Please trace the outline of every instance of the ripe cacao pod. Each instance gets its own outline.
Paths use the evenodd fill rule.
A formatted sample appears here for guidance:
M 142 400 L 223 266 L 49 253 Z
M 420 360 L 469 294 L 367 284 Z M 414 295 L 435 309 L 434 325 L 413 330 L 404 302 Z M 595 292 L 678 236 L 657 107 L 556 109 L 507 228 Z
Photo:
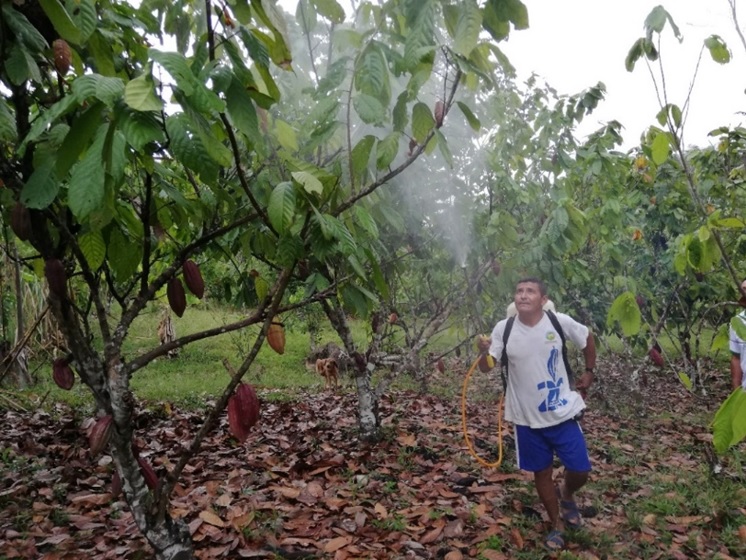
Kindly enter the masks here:
M 54 258 L 46 259 L 45 266 L 45 276 L 47 280 L 50 292 L 59 298 L 63 298 L 66 293 L 66 288 L 67 276 L 62 262 L 58 259 Z
M 64 76 L 68 71 L 70 67 L 72 55 L 70 47 L 68 43 L 63 39 L 59 38 L 53 41 L 52 46 L 53 50 L 55 67 L 60 74 Z
M 75 379 L 74 374 L 68 362 L 65 358 L 56 358 L 53 363 L 53 379 L 59 387 L 65 390 L 69 390 L 73 387 Z
M 32 229 L 30 214 L 29 210 L 24 205 L 18 202 L 14 206 L 11 216 L 11 227 L 16 236 L 22 241 L 26 241 L 31 237 Z
M 398 316 L 397 313 L 393 312 L 389 315 L 389 319 L 388 321 L 390 325 L 391 325 L 395 324 L 398 320 Z
M 235 392 L 230 398 L 227 405 L 228 411 L 228 418 L 229 428 L 232 435 L 241 442 L 244 442 L 247 438 L 251 427 L 256 424 L 259 418 L 260 409 L 259 400 L 253 387 L 245 383 L 240 383 L 236 388 Z
M 183 265 L 183 274 L 185 283 L 190 292 L 201 300 L 204 294 L 205 285 L 198 265 L 191 260 L 187 260 Z
M 158 483 L 158 477 L 155 471 L 150 463 L 145 459 L 139 456 L 138 455 L 137 459 L 140 469 L 140 471 L 149 489 L 153 490 L 157 487 Z
M 120 476 L 117 470 L 115 470 L 112 476 L 110 491 L 113 498 L 117 498 L 122 491 L 122 481 Z
M 438 360 L 436 365 L 437 369 L 440 373 L 444 373 L 445 371 L 445 364 L 442 358 Z
M 646 302 L 645 298 L 641 295 L 639 295 L 639 294 L 635 296 L 636 302 L 638 306 L 638 307 L 642 308 L 645 306 Z
M 91 428 L 89 434 L 89 444 L 91 456 L 95 457 L 105 449 L 108 444 L 111 434 L 113 419 L 112 415 L 105 415 L 97 420 Z
M 655 348 L 651 348 L 649 351 L 649 356 L 655 365 L 662 367 L 664 366 L 664 360 L 659 350 Z
M 178 278 L 174 277 L 169 282 L 167 288 L 167 297 L 170 307 L 178 317 L 182 317 L 186 307 L 186 298 L 184 288 L 182 283 Z
M 273 320 L 269 327 L 267 337 L 268 342 L 271 348 L 279 354 L 281 355 L 284 353 L 285 343 L 285 333 L 282 324 Z

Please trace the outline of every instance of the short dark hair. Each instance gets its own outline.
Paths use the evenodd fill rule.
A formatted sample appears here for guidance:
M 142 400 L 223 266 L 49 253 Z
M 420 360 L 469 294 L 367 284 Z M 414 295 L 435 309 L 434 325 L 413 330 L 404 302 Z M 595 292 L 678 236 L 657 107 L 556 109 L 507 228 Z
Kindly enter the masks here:
M 540 293 L 543 297 L 547 295 L 547 287 L 543 280 L 537 277 L 529 276 L 530 277 L 525 277 L 521 279 L 517 282 L 516 286 L 523 283 L 533 283 L 538 285 Z

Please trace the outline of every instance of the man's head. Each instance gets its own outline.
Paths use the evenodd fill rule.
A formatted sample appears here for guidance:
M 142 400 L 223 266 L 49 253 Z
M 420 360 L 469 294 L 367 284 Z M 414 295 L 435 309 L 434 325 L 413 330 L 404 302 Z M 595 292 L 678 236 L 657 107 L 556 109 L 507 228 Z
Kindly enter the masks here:
M 541 279 L 534 277 L 527 277 L 518 281 L 514 295 L 514 301 L 519 315 L 532 314 L 542 312 L 543 305 L 547 302 L 547 287 Z

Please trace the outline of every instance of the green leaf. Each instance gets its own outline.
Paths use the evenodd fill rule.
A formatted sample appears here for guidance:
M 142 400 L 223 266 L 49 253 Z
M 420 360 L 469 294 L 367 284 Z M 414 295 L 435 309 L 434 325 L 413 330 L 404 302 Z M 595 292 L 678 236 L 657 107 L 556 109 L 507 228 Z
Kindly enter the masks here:
M 716 352 L 720 350 L 727 352 L 729 348 L 729 324 L 721 324 L 712 340 L 710 348 L 711 352 Z
M 615 299 L 610 308 L 607 317 L 607 325 L 611 327 L 615 323 L 619 323 L 625 336 L 633 336 L 639 333 L 641 328 L 641 314 L 633 293 L 628 291 L 623 293 Z
M 293 152 L 298 151 L 298 147 L 297 136 L 295 131 L 290 124 L 278 118 L 275 122 L 275 130 L 278 141 L 284 148 Z
M 746 340 L 746 320 L 740 315 L 739 315 L 732 318 L 730 322 L 730 326 L 733 330 L 737 336 L 743 340 Z
M 270 287 L 268 282 L 261 276 L 258 275 L 254 277 L 254 285 L 258 300 L 261 301 L 265 300 L 269 292 Z
M 163 143 L 165 138 L 160 117 L 157 113 L 151 112 L 145 112 L 133 110 L 127 107 L 121 107 L 117 114 L 117 121 L 118 127 L 124 136 L 126 140 L 136 151 L 141 151 L 148 143 Z
M 31 209 L 42 209 L 47 207 L 53 202 L 57 195 L 59 190 L 59 184 L 55 172 L 55 163 L 54 158 L 49 158 L 36 168 L 22 189 L 20 199 L 25 206 Z
M 435 134 L 435 138 L 437 141 L 438 147 L 446 162 L 450 168 L 453 168 L 453 157 L 449 147 L 447 141 L 446 137 L 441 133 L 441 131 L 436 129 Z
M 241 133 L 243 133 L 250 142 L 255 145 L 263 145 L 264 141 L 259 129 L 258 119 L 255 107 L 251 98 L 237 79 L 233 79 L 226 93 L 226 104 L 228 113 L 231 119 Z
M 90 231 L 79 236 L 78 241 L 81 251 L 82 251 L 91 270 L 96 271 L 104 262 L 106 254 L 106 245 L 100 231 Z
M 68 188 L 68 204 L 70 209 L 81 222 L 92 212 L 100 207 L 104 201 L 105 185 L 103 150 L 104 142 L 110 126 L 105 124 L 99 127 L 96 139 L 83 158 L 72 170 Z
M 353 98 L 353 105 L 356 112 L 363 122 L 367 124 L 381 124 L 385 117 L 385 109 L 382 103 L 376 98 L 372 96 L 364 94 L 359 94 Z
M 85 43 L 91 36 L 96 29 L 97 25 L 97 14 L 95 5 L 93 0 L 76 0 L 76 12 L 74 16 L 75 23 L 80 32 L 80 44 Z
M 28 51 L 17 45 L 13 44 L 10 48 L 8 57 L 5 63 L 5 69 L 11 83 L 15 85 L 20 85 L 29 80 L 37 82 L 41 82 L 41 74 L 38 65 Z
M 355 255 L 349 255 L 347 259 L 348 262 L 351 266 L 356 275 L 362 279 L 366 279 L 367 276 L 365 270 Z
M 401 132 L 394 131 L 383 139 L 378 142 L 377 149 L 377 169 L 387 169 L 395 159 L 398 153 L 401 135 Z
M 41 6 L 56 30 L 62 38 L 71 43 L 80 44 L 81 34 L 79 30 L 64 7 L 56 0 L 38 0 Z
M 103 103 L 98 102 L 94 104 L 82 113 L 79 117 L 74 120 L 72 125 L 57 153 L 56 173 L 58 177 L 64 179 L 72 166 L 78 162 L 78 158 L 100 126 L 102 119 L 102 113 Z
M 351 153 L 352 171 L 355 177 L 359 177 L 364 174 L 367 170 L 371 152 L 376 140 L 375 136 L 367 135 L 354 146 Z
M 4 22 L 18 40 L 32 52 L 41 52 L 49 46 L 44 38 L 39 32 L 20 11 L 14 9 L 11 2 L 3 2 L 0 9 L 2 13 Z
M 394 130 L 398 132 L 403 132 L 408 124 L 409 118 L 407 107 L 407 103 L 408 95 L 406 91 L 398 95 L 397 101 L 393 110 L 393 120 Z
M 94 59 L 94 67 L 99 74 L 112 77 L 116 75 L 116 70 L 113 63 L 114 57 L 114 53 L 111 45 L 99 30 L 95 30 L 89 38 L 87 45 Z
M 292 223 L 295 211 L 296 203 L 295 192 L 291 182 L 281 182 L 275 187 L 271 193 L 267 211 L 270 222 L 275 229 L 281 234 L 285 233 Z
M 15 119 L 9 108 L 5 99 L 0 97 L 0 142 L 14 143 L 16 139 Z
M 311 173 L 304 171 L 296 171 L 291 173 L 293 179 L 301 185 L 304 189 L 304 190 L 310 194 L 314 194 L 323 195 L 323 185 L 320 180 Z
M 716 452 L 720 455 L 725 454 L 729 448 L 741 442 L 746 436 L 746 392 L 740 387 L 735 389 L 721 406 L 716 413 L 711 426 L 713 433 L 713 445 Z
M 126 84 L 124 94 L 124 101 L 128 106 L 137 111 L 160 111 L 163 107 L 163 101 L 157 96 L 152 78 L 144 73 L 139 76 L 131 80 Z
M 383 50 L 377 42 L 371 41 L 365 48 L 358 58 L 355 69 L 355 87 L 358 92 L 374 97 L 384 106 L 389 105 L 391 95 L 389 79 L 389 74 Z
M 468 106 L 462 102 L 458 101 L 457 104 L 460 109 L 466 118 L 468 123 L 473 130 L 478 131 L 481 129 L 481 124 L 478 118 L 474 114 Z
M 435 124 L 435 120 L 428 106 L 421 102 L 417 102 L 413 108 L 412 117 L 412 135 L 419 144 L 425 144 L 427 137 L 432 130 Z
M 436 20 L 438 7 L 435 0 L 418 0 L 416 7 L 415 18 L 410 31 L 406 37 L 404 53 L 404 63 L 406 68 L 411 69 L 417 66 L 423 58 L 431 56 L 434 51 L 436 42 L 435 38 Z
M 670 24 L 673 32 L 676 38 L 681 42 L 683 41 L 683 36 L 669 13 L 660 5 L 654 8 L 645 20 L 644 24 L 647 39 L 651 40 L 653 32 L 656 32 L 660 34 L 664 28 L 667 20 Z
M 111 234 L 107 250 L 108 261 L 114 273 L 115 278 L 120 281 L 129 281 L 136 272 L 140 264 L 142 257 L 142 245 L 128 236 L 126 236 L 118 229 L 114 229 Z
M 660 165 L 666 161 L 670 154 L 670 139 L 668 133 L 660 132 L 655 137 L 652 143 L 651 148 L 652 160 L 656 165 Z
M 709 51 L 712 59 L 719 64 L 725 64 L 729 62 L 731 58 L 731 54 L 725 42 L 717 35 L 712 35 L 703 41 Z
M 482 19 L 481 12 L 475 0 L 466 0 L 461 2 L 457 9 L 458 15 L 456 26 L 452 34 L 455 41 L 453 48 L 455 52 L 467 58 L 477 44 L 482 26 Z
M 321 14 L 333 23 L 338 24 L 343 23 L 345 19 L 345 14 L 344 10 L 336 0 L 312 0 L 319 14 Z
M 297 3 L 295 15 L 296 21 L 300 24 L 304 34 L 311 32 L 316 28 L 317 22 L 317 12 L 312 0 L 299 0 Z
M 72 90 L 77 100 L 81 104 L 88 99 L 93 98 L 100 100 L 109 106 L 111 106 L 123 96 L 125 89 L 122 79 L 114 77 L 108 77 L 97 74 L 87 74 L 74 80 L 72 86 Z
M 692 382 L 688 375 L 683 371 L 678 371 L 677 374 L 679 379 L 687 390 L 691 391 L 692 389 Z

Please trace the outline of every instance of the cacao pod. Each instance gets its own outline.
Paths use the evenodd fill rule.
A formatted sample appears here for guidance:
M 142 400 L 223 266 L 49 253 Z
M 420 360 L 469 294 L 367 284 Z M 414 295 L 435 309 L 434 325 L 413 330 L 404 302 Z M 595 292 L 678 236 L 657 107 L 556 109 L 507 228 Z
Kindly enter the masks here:
M 167 297 L 170 307 L 178 317 L 182 317 L 186 307 L 186 298 L 184 288 L 182 283 L 178 278 L 174 277 L 169 282 L 167 288 Z
M 75 379 L 74 374 L 67 361 L 65 358 L 59 358 L 54 360 L 53 365 L 53 379 L 59 387 L 65 390 L 69 390 L 73 387 Z
M 60 74 L 64 76 L 68 71 L 70 67 L 72 55 L 70 47 L 68 43 L 63 39 L 59 38 L 53 41 L 52 46 L 53 50 L 55 67 Z
M 635 298 L 637 303 L 638 307 L 642 308 L 645 306 L 646 302 L 645 298 L 641 295 L 637 294 Z
M 664 360 L 659 350 L 655 348 L 651 348 L 649 351 L 649 356 L 655 365 L 662 367 L 664 366 Z
M 444 117 L 444 103 L 440 100 L 438 100 L 435 105 L 434 114 L 436 128 L 440 128 L 442 126 Z
M 359 371 L 363 371 L 366 367 L 367 364 L 366 359 L 360 352 L 355 352 L 352 356 L 355 364 Z
M 411 138 L 409 144 L 409 149 L 408 156 L 411 156 L 418 145 L 417 141 L 413 138 Z
M 63 298 L 66 293 L 66 286 L 67 278 L 63 263 L 59 259 L 51 258 L 46 260 L 45 265 L 45 276 L 47 280 L 50 292 L 59 298 Z
M 137 459 L 140 469 L 142 475 L 148 488 L 152 490 L 155 490 L 158 484 L 158 477 L 155 471 L 152 466 L 147 460 L 143 458 L 138 456 Z
M 493 260 L 491 264 L 491 266 L 492 272 L 496 275 L 494 276 L 499 276 L 501 272 L 501 264 L 498 260 Z
M 26 241 L 31 237 L 32 229 L 30 214 L 28 209 L 24 205 L 17 201 L 12 211 L 11 218 L 11 227 L 16 236 L 22 241 Z
M 269 327 L 267 338 L 270 347 L 276 352 L 281 355 L 284 353 L 285 343 L 285 333 L 282 324 L 273 320 Z
M 388 323 L 391 325 L 395 324 L 398 320 L 398 316 L 397 313 L 393 312 L 392 312 L 389 317 Z
M 201 300 L 204 294 L 205 285 L 198 265 L 191 260 L 187 260 L 183 265 L 183 272 L 185 284 L 192 294 L 194 295 Z
M 91 428 L 89 434 L 89 444 L 91 456 L 95 457 L 105 449 L 108 444 L 111 434 L 113 417 L 110 415 L 105 415 L 97 420 Z
M 259 418 L 260 409 L 259 400 L 253 387 L 245 383 L 240 383 L 236 388 L 235 392 L 230 398 L 227 405 L 228 411 L 228 421 L 231 434 L 242 443 L 247 439 L 251 427 L 256 424 Z
M 445 364 L 443 360 L 444 359 L 439 359 L 436 365 L 437 369 L 440 373 L 444 373 L 446 368 L 445 369 Z
M 110 491 L 113 498 L 117 498 L 121 494 L 122 490 L 122 481 L 120 476 L 117 470 L 115 470 L 112 476 Z

